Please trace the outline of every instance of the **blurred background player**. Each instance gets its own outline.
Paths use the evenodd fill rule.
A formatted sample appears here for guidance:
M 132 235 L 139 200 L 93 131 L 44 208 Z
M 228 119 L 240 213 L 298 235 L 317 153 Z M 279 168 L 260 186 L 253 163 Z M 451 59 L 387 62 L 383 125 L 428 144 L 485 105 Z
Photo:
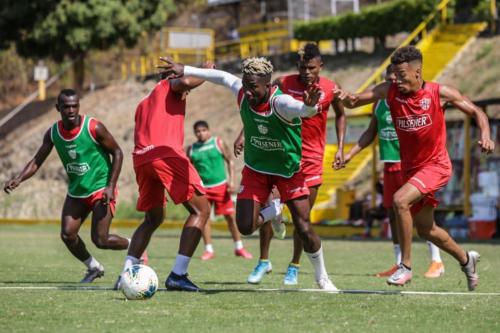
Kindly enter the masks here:
M 335 114 L 338 149 L 335 155 L 333 165 L 340 167 L 343 163 L 343 151 L 346 121 L 342 101 L 334 99 L 333 90 L 337 87 L 336 83 L 319 75 L 323 65 L 320 51 L 317 45 L 313 43 L 308 43 L 298 53 L 297 67 L 298 73 L 278 78 L 273 84 L 278 86 L 284 94 L 287 94 L 302 102 L 304 93 L 310 85 L 318 85 L 321 91 L 318 113 L 310 118 L 302 118 L 302 149 L 301 170 L 310 193 L 309 200 L 311 209 L 315 202 L 319 188 L 322 184 L 323 160 L 326 141 L 326 128 L 328 109 L 332 106 Z M 260 243 L 260 259 L 248 278 L 248 283 L 259 283 L 266 272 L 270 271 L 269 248 L 273 235 L 273 231 L 270 224 L 266 224 L 259 229 Z M 293 235 L 293 256 L 287 268 L 284 280 L 284 285 L 296 285 L 298 281 L 298 275 L 303 244 L 296 230 Z M 285 238 L 283 233 L 276 238 Z
M 214 211 L 215 215 L 223 215 L 227 222 L 228 228 L 234 241 L 235 255 L 247 259 L 251 259 L 252 255 L 244 248 L 235 221 L 235 211 L 233 202 L 230 194 L 235 192 L 235 185 L 234 162 L 225 143 L 219 138 L 211 135 L 208 123 L 203 120 L 198 120 L 193 126 L 194 133 L 198 141 L 191 145 L 188 149 L 187 154 L 202 179 L 207 198 L 214 207 Z M 211 234 L 211 224 L 208 220 L 203 231 L 203 238 L 205 245 L 205 250 L 201 257 L 202 260 L 209 260 L 215 257 Z M 227 168 L 227 173 L 224 163 L 225 161 Z
M 480 129 L 480 139 L 478 145 L 484 153 L 491 153 L 496 145 L 491 139 L 488 119 L 484 112 L 453 87 L 423 80 L 422 73 L 422 54 L 415 46 L 407 46 L 399 49 L 391 56 L 391 62 L 396 78 L 395 82 L 384 82 L 359 94 L 353 94 L 340 90 L 335 91 L 336 96 L 343 100 L 345 106 L 352 108 L 386 99 L 393 120 L 400 145 L 400 154 L 404 185 L 394 193 L 393 201 L 398 227 L 398 238 L 400 242 L 402 255 L 401 263 L 396 271 L 387 280 L 387 284 L 401 286 L 412 280 L 411 259 L 411 247 L 414 224 L 420 237 L 430 241 L 454 257 L 459 263 L 466 276 L 469 291 L 475 290 L 480 280 L 476 268 L 480 255 L 475 251 L 467 252 L 456 243 L 445 230 L 435 224 L 434 211 L 439 202 L 435 198 L 434 193 L 447 184 L 452 174 L 451 163 L 446 146 L 446 128 L 443 105 L 449 103 L 467 115 L 473 117 Z
M 311 227 L 310 216 L 309 192 L 300 168 L 302 146 L 301 131 L 301 118 L 311 116 L 317 113 L 321 91 L 317 85 L 311 85 L 304 93 L 304 102 L 298 101 L 292 97 L 282 93 L 279 87 L 270 85 L 273 67 L 269 60 L 262 58 L 248 58 L 243 61 L 243 78 L 241 79 L 229 73 L 213 69 L 203 69 L 186 66 L 163 58 L 165 64 L 161 67 L 173 77 L 191 75 L 229 88 L 237 98 L 244 127 L 245 142 L 244 153 L 245 166 L 242 172 L 242 179 L 237 201 L 237 222 L 240 233 L 250 235 L 257 229 L 281 213 L 281 206 L 273 204 L 263 209 L 273 186 L 277 187 L 282 201 L 286 203 L 291 213 L 294 224 L 303 242 L 305 250 L 315 270 L 315 279 L 320 289 L 333 291 L 337 289 L 330 280 L 326 271 L 320 239 Z
M 79 282 L 88 283 L 104 275 L 104 268 L 87 250 L 85 244 L 78 234 L 80 227 L 92 211 L 91 238 L 93 243 L 101 249 L 125 250 L 129 245 L 129 239 L 108 233 L 115 209 L 117 191 L 116 186 L 121 169 L 123 158 L 123 153 L 113 137 L 102 123 L 90 117 L 79 114 L 79 97 L 73 89 L 64 89 L 58 94 L 56 108 L 62 118 L 52 125 L 45 133 L 42 144 L 32 160 L 28 162 L 20 174 L 14 177 L 5 183 L 4 192 L 9 193 L 36 173 L 49 155 L 54 145 L 68 177 L 68 190 L 62 211 L 61 228 L 61 238 L 70 252 L 88 268 L 84 278 Z
M 199 242 L 204 227 L 210 213 L 210 207 L 200 177 L 184 151 L 184 122 L 186 110 L 186 98 L 189 91 L 202 84 L 203 80 L 187 77 L 171 80 L 162 79 L 146 97 L 137 106 L 135 120 L 133 161 L 139 192 L 137 210 L 145 212 L 144 222 L 135 230 L 122 271 L 139 262 L 139 256 L 147 247 L 154 231 L 164 222 L 164 209 L 166 202 L 165 189 L 175 204 L 182 204 L 189 213 L 180 237 L 178 254 L 171 272 L 164 283 L 168 290 L 191 291 L 199 291 L 199 289 L 188 277 L 187 270 L 192 256 Z M 115 289 L 120 289 L 120 276 L 115 284 Z M 167 77 L 161 72 L 161 78 Z
M 384 162 L 383 187 L 383 206 L 387 211 L 389 218 L 395 257 L 395 264 L 389 270 L 375 274 L 379 277 L 389 277 L 397 270 L 401 260 L 401 251 L 399 243 L 396 219 L 393 207 L 393 197 L 396 191 L 404 185 L 400 156 L 400 148 L 398 139 L 389 108 L 386 99 L 381 99 L 374 105 L 374 109 L 369 126 L 361 136 L 357 144 L 353 146 L 349 152 L 345 155 L 345 164 L 349 163 L 360 151 L 372 143 L 378 134 L 379 146 L 379 155 L 380 161 Z M 427 242 L 431 258 L 431 262 L 428 271 L 423 275 L 428 278 L 436 278 L 441 276 L 445 270 L 441 258 L 439 248 L 429 241 Z M 385 80 L 388 82 L 394 82 L 396 78 L 392 65 L 389 65 L 386 71 Z

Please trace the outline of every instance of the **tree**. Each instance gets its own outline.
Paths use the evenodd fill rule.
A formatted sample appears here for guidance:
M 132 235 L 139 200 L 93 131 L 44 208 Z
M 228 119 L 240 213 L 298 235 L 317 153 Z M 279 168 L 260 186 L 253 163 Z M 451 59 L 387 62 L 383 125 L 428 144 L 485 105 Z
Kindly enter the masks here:
M 85 59 L 88 52 L 93 49 L 106 50 L 121 41 L 128 47 L 133 47 L 144 32 L 150 32 L 158 30 L 165 24 L 169 14 L 175 10 L 173 0 L 24 0 L 8 0 L 0 11 L 0 47 L 7 47 L 6 41 L 14 41 L 18 52 L 21 56 L 31 58 L 50 57 L 59 62 L 67 58 L 74 60 L 75 88 L 79 90 L 83 87 Z

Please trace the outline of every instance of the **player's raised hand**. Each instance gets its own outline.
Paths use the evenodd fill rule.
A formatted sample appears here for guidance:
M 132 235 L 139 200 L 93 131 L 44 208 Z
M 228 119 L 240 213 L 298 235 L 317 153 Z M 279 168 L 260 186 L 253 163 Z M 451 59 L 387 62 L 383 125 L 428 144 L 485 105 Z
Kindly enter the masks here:
M 211 61 L 208 61 L 204 62 L 202 67 L 208 69 L 214 69 L 216 67 L 214 63 Z
M 483 152 L 485 152 L 488 154 L 492 153 L 495 148 L 495 144 L 494 141 L 489 138 L 484 138 L 480 140 L 479 139 L 478 144 L 481 148 L 482 153 Z
M 164 79 L 172 79 L 182 77 L 184 74 L 184 65 L 181 63 L 177 63 L 167 57 L 160 57 L 161 64 L 156 66 L 158 68 L 160 76 Z
M 4 184 L 4 191 L 8 194 L 16 188 L 18 187 L 21 182 L 18 178 L 14 178 L 12 179 L 11 179 Z
M 307 87 L 303 94 L 303 103 L 309 106 L 315 106 L 318 102 L 321 96 L 321 89 L 318 84 L 314 84 Z
M 336 88 L 333 91 L 334 97 L 338 99 L 347 107 L 352 108 L 356 102 L 357 101 L 357 97 L 349 92 L 342 89 Z

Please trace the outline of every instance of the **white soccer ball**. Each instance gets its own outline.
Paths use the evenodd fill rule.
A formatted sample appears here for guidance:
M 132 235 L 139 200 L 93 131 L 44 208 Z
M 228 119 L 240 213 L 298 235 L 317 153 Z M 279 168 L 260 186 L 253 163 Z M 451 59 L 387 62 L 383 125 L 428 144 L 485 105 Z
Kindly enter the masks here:
M 133 265 L 123 272 L 121 276 L 121 285 L 122 291 L 126 298 L 130 300 L 149 299 L 154 295 L 158 287 L 158 279 L 154 270 L 146 265 Z

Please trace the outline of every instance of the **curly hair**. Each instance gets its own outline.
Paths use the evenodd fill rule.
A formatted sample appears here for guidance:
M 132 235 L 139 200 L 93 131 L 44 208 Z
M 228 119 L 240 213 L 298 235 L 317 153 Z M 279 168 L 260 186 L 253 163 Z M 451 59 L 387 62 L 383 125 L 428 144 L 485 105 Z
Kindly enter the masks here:
M 317 57 L 321 58 L 321 54 L 318 45 L 314 43 L 307 43 L 305 46 L 298 51 L 298 61 L 308 61 Z
M 242 66 L 242 71 L 244 75 L 271 76 L 273 72 L 273 66 L 271 62 L 267 59 L 263 57 L 252 57 L 244 60 Z
M 398 65 L 404 63 L 408 63 L 416 61 L 422 63 L 423 58 L 422 57 L 422 53 L 414 46 L 409 45 L 411 46 L 407 46 L 397 49 L 391 57 L 391 64 L 396 65 Z

